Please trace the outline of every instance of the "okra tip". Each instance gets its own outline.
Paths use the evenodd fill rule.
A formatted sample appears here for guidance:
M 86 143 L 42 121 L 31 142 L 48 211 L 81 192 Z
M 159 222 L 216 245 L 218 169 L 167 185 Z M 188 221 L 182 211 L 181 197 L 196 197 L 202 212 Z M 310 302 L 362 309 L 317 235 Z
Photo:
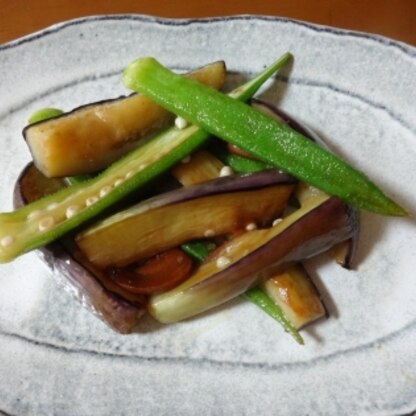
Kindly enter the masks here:
M 395 204 L 394 216 L 410 217 L 411 216 L 409 212 L 399 205 L 397 204 Z
M 142 71 L 146 71 L 146 67 L 153 65 L 158 63 L 156 59 L 152 57 L 141 57 L 134 60 L 127 65 L 123 71 L 122 80 L 125 87 L 131 90 L 135 90 L 136 83 L 137 77 Z
M 383 200 L 381 205 L 381 209 L 373 209 L 372 211 L 379 214 L 384 215 L 400 217 L 408 217 L 410 216 L 409 212 L 393 200 L 383 194 L 384 199 Z
M 28 120 L 28 124 L 32 124 L 59 116 L 63 114 L 63 111 L 59 109 L 55 108 L 51 108 L 47 107 L 48 108 L 43 108 L 36 111 L 29 116 Z

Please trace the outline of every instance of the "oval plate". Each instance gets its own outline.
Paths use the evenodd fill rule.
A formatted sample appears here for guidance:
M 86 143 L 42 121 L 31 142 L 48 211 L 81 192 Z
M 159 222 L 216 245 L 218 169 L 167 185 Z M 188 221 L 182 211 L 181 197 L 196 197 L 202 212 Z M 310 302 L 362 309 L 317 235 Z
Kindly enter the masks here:
M 323 256 L 307 264 L 323 294 L 332 317 L 303 331 L 307 346 L 299 347 L 274 322 L 250 304 L 237 300 L 197 319 L 165 327 L 145 318 L 137 334 L 118 336 L 73 301 L 54 281 L 32 252 L 0 268 L 0 413 L 21 414 L 93 415 L 97 414 L 152 415 L 166 414 L 283 415 L 401 415 L 416 409 L 416 228 L 413 220 L 387 218 L 363 213 L 357 271 L 347 272 Z M 415 134 L 416 48 L 384 38 L 277 18 L 246 16 L 197 20 L 170 20 L 134 15 L 92 17 L 63 23 L 0 47 L 0 131 L 2 179 L 0 194 L 0 211 L 10 210 L 13 186 L 18 174 L 30 157 L 20 132 L 29 114 L 40 107 L 53 106 L 67 110 L 90 101 L 126 94 L 119 77 L 124 66 L 138 56 L 151 55 L 173 69 L 184 70 L 223 58 L 231 72 L 228 87 L 255 73 L 289 49 L 296 57 L 292 67 L 267 86 L 263 94 L 321 134 L 335 151 L 370 176 L 416 217 L 416 149 Z

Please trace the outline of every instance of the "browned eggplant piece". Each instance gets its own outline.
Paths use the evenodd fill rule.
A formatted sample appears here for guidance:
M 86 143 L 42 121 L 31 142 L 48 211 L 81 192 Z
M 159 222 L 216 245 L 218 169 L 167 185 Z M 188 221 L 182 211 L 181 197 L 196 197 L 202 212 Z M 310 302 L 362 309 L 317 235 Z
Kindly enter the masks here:
M 122 333 L 128 333 L 132 331 L 145 311 L 145 298 L 126 291 L 116 285 L 101 272 L 89 264 L 69 238 L 53 243 L 37 251 L 52 272 L 54 277 L 65 290 L 71 294 L 87 309 L 116 331 Z M 16 209 L 49 194 L 65 186 L 64 180 L 46 178 L 33 164 L 29 164 L 23 171 L 17 180 L 14 191 L 14 205 Z
M 167 126 L 172 121 L 174 116 L 143 95 L 135 94 L 127 97 L 93 103 L 79 108 L 52 119 L 31 124 L 24 129 L 23 133 L 37 167 L 46 177 L 58 177 L 71 176 L 99 171 L 107 166 L 140 144 L 143 139 Z M 188 74 L 189 77 L 217 89 L 221 89 L 225 76 L 225 62 L 215 62 Z
M 272 170 L 249 175 L 218 178 L 205 183 L 175 190 L 155 197 L 114 215 L 83 231 L 76 236 L 76 241 L 81 250 L 91 262 L 101 269 L 113 266 L 122 267 L 179 245 L 187 241 L 195 239 L 225 235 L 237 230 L 245 229 L 248 224 L 254 223 L 261 228 L 269 224 L 284 210 L 293 188 L 293 177 Z
M 354 230 L 357 219 L 354 211 L 335 197 L 322 196 L 308 201 L 299 209 L 271 228 L 245 233 L 224 245 L 215 258 L 211 258 L 200 266 L 187 281 L 170 291 L 151 297 L 149 303 L 149 311 L 159 322 L 168 323 L 182 320 L 203 312 L 227 301 L 243 293 L 248 289 L 282 271 L 293 263 L 325 251 L 335 244 L 350 238 Z
M 327 316 L 327 312 L 318 292 L 306 270 L 303 265 L 299 263 L 290 267 L 284 271 L 264 281 L 260 286 L 275 303 L 279 306 L 296 329 L 300 329 L 322 317 Z

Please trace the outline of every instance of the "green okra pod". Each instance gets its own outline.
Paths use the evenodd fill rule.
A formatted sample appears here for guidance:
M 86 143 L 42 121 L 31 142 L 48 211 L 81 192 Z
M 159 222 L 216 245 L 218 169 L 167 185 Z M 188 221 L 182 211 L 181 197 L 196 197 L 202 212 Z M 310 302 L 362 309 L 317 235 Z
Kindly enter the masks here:
M 358 207 L 381 214 L 402 216 L 407 214 L 405 210 L 387 196 L 364 175 L 336 156 L 313 143 L 289 127 L 276 121 L 245 104 L 193 81 L 184 79 L 170 71 L 153 58 L 140 58 L 127 65 L 123 75 L 123 80 L 126 87 L 144 93 L 164 107 L 213 134 L 249 152 L 264 161 L 270 163 L 303 181 Z
M 245 292 L 242 296 L 243 297 L 253 303 L 282 325 L 283 329 L 291 335 L 295 340 L 299 344 L 303 345 L 304 341 L 298 330 L 294 326 L 286 316 L 280 307 L 262 290 L 258 287 L 254 287 Z

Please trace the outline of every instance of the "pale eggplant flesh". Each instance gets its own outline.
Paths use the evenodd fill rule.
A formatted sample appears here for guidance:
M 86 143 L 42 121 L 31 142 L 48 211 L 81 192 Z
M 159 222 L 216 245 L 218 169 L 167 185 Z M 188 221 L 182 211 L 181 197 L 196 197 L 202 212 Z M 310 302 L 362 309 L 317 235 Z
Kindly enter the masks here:
M 295 328 L 299 330 L 321 318 L 329 315 L 322 298 L 307 271 L 301 262 L 289 267 L 288 269 L 266 280 L 260 284 L 261 289 L 278 305 Z

